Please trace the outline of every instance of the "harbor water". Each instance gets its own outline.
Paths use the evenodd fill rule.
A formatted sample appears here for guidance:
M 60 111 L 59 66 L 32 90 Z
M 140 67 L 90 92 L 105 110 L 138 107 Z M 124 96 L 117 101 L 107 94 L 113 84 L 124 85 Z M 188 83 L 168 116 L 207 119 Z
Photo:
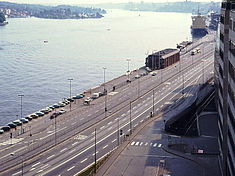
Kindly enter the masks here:
M 70 96 L 70 89 L 69 78 L 73 78 L 72 85 L 72 94 L 74 95 L 96 86 L 103 82 L 103 67 L 106 67 L 106 80 L 110 80 L 123 74 L 127 71 L 127 63 L 126 59 L 131 59 L 130 66 L 131 69 L 139 68 L 145 64 L 146 55 L 152 53 L 152 51 L 171 47 L 175 48 L 177 43 L 190 39 L 191 14 L 179 13 L 136 12 L 120 10 L 108 10 L 104 18 L 98 19 L 83 19 L 77 20 L 71 19 L 62 20 L 30 18 L 22 18 L 8 19 L 9 24 L 0 28 L 0 126 L 5 124 L 20 117 L 21 108 L 20 97 L 17 95 L 23 94 L 23 116 L 34 112 Z

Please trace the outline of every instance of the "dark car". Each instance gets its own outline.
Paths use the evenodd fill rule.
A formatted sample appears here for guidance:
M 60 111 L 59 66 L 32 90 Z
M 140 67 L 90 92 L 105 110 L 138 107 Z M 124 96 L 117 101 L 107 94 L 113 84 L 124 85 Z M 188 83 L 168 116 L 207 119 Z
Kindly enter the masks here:
M 16 128 L 18 126 L 13 123 L 8 123 L 7 126 L 9 126 L 11 128 Z
M 74 99 L 70 98 L 66 99 L 70 102 L 74 102 Z
M 59 115 L 61 114 L 58 112 L 54 112 L 50 117 L 50 119 L 54 119 L 55 118 Z
M 2 126 L 1 129 L 2 130 L 5 132 L 8 131 L 10 131 L 10 127 L 8 126 Z
M 27 116 L 24 118 L 30 121 L 34 118 L 31 118 L 33 117 Z

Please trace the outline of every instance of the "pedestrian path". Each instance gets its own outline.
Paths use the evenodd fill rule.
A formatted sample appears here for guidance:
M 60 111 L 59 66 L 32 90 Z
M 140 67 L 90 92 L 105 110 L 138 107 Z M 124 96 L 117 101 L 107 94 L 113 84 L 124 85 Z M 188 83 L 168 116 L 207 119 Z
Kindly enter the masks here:
M 146 147 L 158 147 L 159 148 L 163 146 L 161 143 L 149 142 L 144 142 L 136 141 L 132 141 L 130 144 L 130 146 Z
M 0 146 L 4 145 L 8 145 L 17 143 L 23 140 L 25 138 L 17 138 L 19 139 L 14 138 L 12 139 L 10 139 L 4 142 L 0 143 Z

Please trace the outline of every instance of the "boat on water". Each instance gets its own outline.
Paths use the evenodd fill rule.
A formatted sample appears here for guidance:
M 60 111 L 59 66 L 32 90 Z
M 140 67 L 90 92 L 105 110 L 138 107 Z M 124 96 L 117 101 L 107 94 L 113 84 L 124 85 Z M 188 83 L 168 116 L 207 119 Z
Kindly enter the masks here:
M 191 35 L 192 33 L 193 38 L 199 38 L 205 36 L 207 34 L 208 34 L 206 23 L 206 16 L 202 15 L 198 12 L 198 14 L 197 15 L 193 15 L 192 18 Z
M 2 22 L 4 23 L 0 23 L 0 26 L 4 26 L 8 24 L 8 22 L 6 21 Z

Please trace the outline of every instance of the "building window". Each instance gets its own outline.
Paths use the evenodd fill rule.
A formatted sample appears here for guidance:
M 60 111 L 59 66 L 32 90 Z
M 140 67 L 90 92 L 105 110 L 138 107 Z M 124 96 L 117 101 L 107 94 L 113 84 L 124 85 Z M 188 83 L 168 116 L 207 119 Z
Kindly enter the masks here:
M 232 31 L 233 27 L 233 22 L 231 18 L 229 21 L 229 27 Z
M 224 37 L 223 33 L 220 32 L 220 39 L 223 43 L 224 41 Z
M 224 24 L 224 16 L 221 15 L 220 20 L 221 23 Z

